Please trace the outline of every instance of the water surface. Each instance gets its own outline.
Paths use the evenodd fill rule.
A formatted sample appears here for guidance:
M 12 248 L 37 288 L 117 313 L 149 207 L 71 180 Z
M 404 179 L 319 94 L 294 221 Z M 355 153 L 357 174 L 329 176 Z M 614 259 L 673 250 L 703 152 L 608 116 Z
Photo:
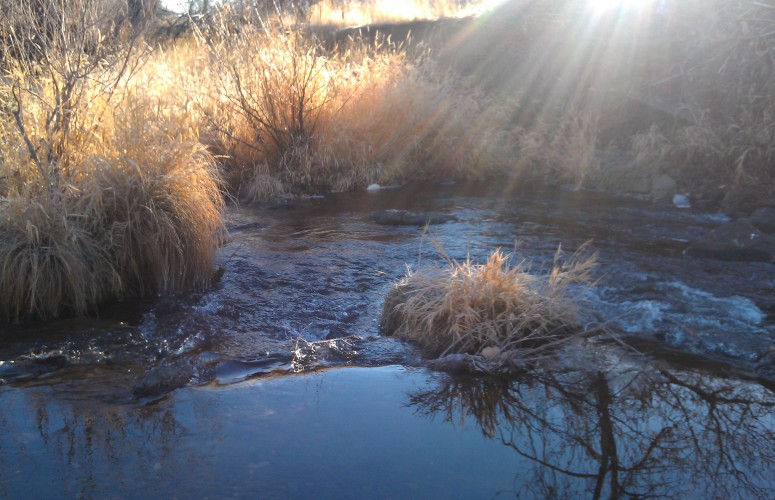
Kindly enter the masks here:
M 342 194 L 267 207 L 232 207 L 229 212 L 230 240 L 217 257 L 223 274 L 211 290 L 147 302 L 126 302 L 105 307 L 98 318 L 66 319 L 48 324 L 0 325 L 0 426 L 5 437 L 0 453 L 0 493 L 12 496 L 119 496 L 168 495 L 309 497 L 313 492 L 356 497 L 626 496 L 631 494 L 681 497 L 768 496 L 772 486 L 772 390 L 775 385 L 775 274 L 769 263 L 733 263 L 683 257 L 685 245 L 727 219 L 723 215 L 657 208 L 642 202 L 567 190 L 520 194 L 499 185 L 417 185 L 370 194 Z M 583 293 L 587 320 L 604 322 L 641 353 L 595 342 L 575 347 L 562 366 L 547 366 L 515 380 L 456 377 L 427 372 L 416 348 L 379 334 L 378 322 L 386 292 L 408 269 L 440 261 L 430 241 L 439 241 L 453 258 L 482 261 L 497 247 L 515 250 L 515 259 L 528 259 L 537 275 L 549 268 L 558 246 L 570 252 L 588 241 L 599 254 L 598 287 Z M 381 226 L 371 220 L 373 210 L 406 209 L 455 215 L 457 220 L 429 228 Z M 43 471 L 53 483 L 35 481 Z

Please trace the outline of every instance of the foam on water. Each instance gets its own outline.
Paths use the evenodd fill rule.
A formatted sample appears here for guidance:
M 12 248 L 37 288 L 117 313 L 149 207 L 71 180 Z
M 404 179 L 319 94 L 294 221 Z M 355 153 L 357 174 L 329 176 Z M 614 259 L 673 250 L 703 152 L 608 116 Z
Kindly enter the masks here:
M 727 321 L 732 321 L 754 325 L 760 325 L 766 317 L 765 313 L 760 310 L 752 300 L 740 296 L 718 297 L 708 292 L 690 287 L 680 282 L 674 281 L 662 284 L 660 287 L 670 294 L 672 292 L 677 292 L 686 300 L 686 304 L 689 308 L 689 315 L 701 316 L 696 319 L 705 321 L 716 318 L 719 325 Z

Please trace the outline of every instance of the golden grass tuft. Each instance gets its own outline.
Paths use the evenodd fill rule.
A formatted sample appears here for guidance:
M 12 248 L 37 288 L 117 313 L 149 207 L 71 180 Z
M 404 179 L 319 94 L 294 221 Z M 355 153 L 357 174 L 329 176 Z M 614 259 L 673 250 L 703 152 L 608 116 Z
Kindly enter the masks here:
M 18 94 L 25 132 L 37 156 L 37 164 L 12 116 L 4 115 L 0 125 L 3 135 L 0 163 L 2 183 L 0 217 L 0 318 L 7 320 L 31 317 L 46 319 L 65 314 L 87 314 L 104 302 L 132 296 L 152 296 L 205 287 L 212 277 L 215 254 L 223 238 L 224 193 L 220 173 L 212 155 L 198 139 L 197 126 L 185 107 L 170 101 L 159 85 L 132 85 L 118 81 L 107 91 L 120 106 L 111 105 L 102 83 L 111 78 L 96 74 L 94 78 L 79 82 L 79 100 L 72 102 L 70 128 L 49 135 L 46 116 L 56 96 L 47 91 L 53 87 L 43 76 Z
M 83 219 L 79 214 L 70 212 L 66 199 L 60 195 L 51 200 L 30 192 L 14 196 L 0 204 L 0 310 L 0 318 L 10 319 L 27 316 L 43 318 L 55 317 L 64 312 L 84 314 L 90 311 L 95 305 L 116 294 L 120 288 L 118 276 L 112 267 L 106 249 L 83 225 Z
M 215 253 L 220 246 L 223 236 L 222 218 L 224 203 L 216 166 L 202 145 L 192 142 L 179 144 L 163 142 L 159 144 L 144 144 L 145 148 L 131 157 L 95 159 L 90 166 L 77 203 L 77 209 L 89 223 L 90 230 L 108 250 L 112 265 L 122 278 L 124 294 L 134 296 L 154 296 L 208 286 L 212 276 Z
M 585 331 L 579 324 L 578 303 L 572 298 L 571 289 L 577 285 L 590 286 L 596 262 L 596 255 L 584 256 L 582 249 L 563 262 L 562 253 L 558 250 L 552 269 L 547 278 L 529 274 L 525 261 L 512 265 L 509 257 L 497 249 L 483 265 L 466 261 L 461 263 L 448 258 L 446 268 L 429 268 L 409 274 L 391 290 L 387 298 L 380 324 L 386 334 L 399 336 L 416 343 L 429 355 L 441 357 L 450 354 L 478 355 L 495 362 L 499 368 L 507 368 L 542 356 Z

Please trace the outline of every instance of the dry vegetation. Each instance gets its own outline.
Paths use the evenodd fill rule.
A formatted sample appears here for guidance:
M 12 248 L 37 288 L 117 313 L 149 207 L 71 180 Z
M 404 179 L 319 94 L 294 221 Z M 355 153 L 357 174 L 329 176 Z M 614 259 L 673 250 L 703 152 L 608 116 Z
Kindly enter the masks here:
M 594 14 L 580 1 L 551 1 L 530 3 L 506 2 L 493 17 L 478 20 L 477 37 L 446 59 L 449 65 L 474 76 L 495 94 L 519 95 L 513 121 L 523 130 L 516 169 L 540 178 L 595 187 L 613 184 L 624 190 L 637 190 L 643 187 L 626 184 L 634 179 L 669 174 L 696 200 L 715 208 L 722 204 L 728 209 L 744 209 L 771 204 L 775 175 L 773 168 L 773 118 L 775 95 L 775 2 L 692 0 L 643 3 L 641 8 L 629 7 Z
M 512 263 L 510 258 L 497 249 L 483 265 L 466 261 L 461 263 L 445 257 L 447 267 L 430 267 L 410 273 L 391 290 L 386 301 L 381 322 L 383 332 L 413 341 L 422 347 L 428 355 L 442 357 L 449 354 L 462 354 L 482 357 L 482 362 L 492 370 L 507 370 L 524 367 L 525 363 L 548 355 L 559 346 L 586 332 L 579 322 L 578 298 L 571 293 L 574 287 L 591 285 L 596 256 L 577 252 L 565 260 L 559 250 L 552 269 L 546 277 L 530 274 L 526 262 Z
M 307 12 L 307 21 L 312 24 L 320 24 L 340 26 L 360 26 L 379 23 L 409 21 L 420 19 L 434 19 L 475 15 L 480 14 L 496 2 L 431 0 L 366 0 L 362 1 L 342 0 L 323 0 L 310 6 Z
M 29 317 L 48 318 L 64 314 L 84 314 L 105 301 L 131 296 L 154 296 L 204 286 L 210 281 L 215 251 L 220 243 L 224 203 L 219 174 L 211 154 L 181 122 L 181 117 L 134 81 L 144 56 L 131 26 L 125 29 L 109 20 L 98 2 L 80 0 L 66 3 L 33 2 L 30 6 L 45 9 L 42 18 L 31 11 L 5 11 L 3 21 L 4 74 L 0 87 L 2 110 L 0 122 L 0 263 L 0 318 L 13 319 Z M 25 24 L 25 31 L 13 28 Z
M 429 176 L 478 177 L 508 168 L 516 153 L 515 129 L 506 124 L 508 118 L 499 106 L 460 77 L 437 68 L 431 61 L 409 61 L 401 50 L 384 49 L 381 45 L 353 44 L 329 54 L 320 44 L 297 33 L 284 34 L 273 28 L 246 26 L 237 34 L 210 44 L 214 59 L 213 93 L 221 98 L 202 108 L 210 129 L 215 132 L 228 160 L 230 184 L 239 188 L 242 199 L 256 200 L 288 192 L 316 192 L 362 188 L 373 182 L 388 183 Z

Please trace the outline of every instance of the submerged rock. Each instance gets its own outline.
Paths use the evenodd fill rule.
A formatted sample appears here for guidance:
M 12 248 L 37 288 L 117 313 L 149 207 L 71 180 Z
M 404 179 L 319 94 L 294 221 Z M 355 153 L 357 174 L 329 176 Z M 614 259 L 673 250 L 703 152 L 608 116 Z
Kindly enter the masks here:
M 134 394 L 139 397 L 157 396 L 162 395 L 187 385 L 193 380 L 195 373 L 195 367 L 193 361 L 189 359 L 179 359 L 172 361 L 165 361 L 149 370 L 143 378 L 134 388 Z
M 205 383 L 215 378 L 215 368 L 223 356 L 217 355 L 204 354 L 196 357 L 185 357 L 174 359 L 166 359 L 148 370 L 143 378 L 134 386 L 133 391 L 136 397 L 158 397 L 188 385 Z
M 479 356 L 460 353 L 454 353 L 432 360 L 428 362 L 430 368 L 436 370 L 455 373 L 456 372 L 474 372 L 479 371 L 477 365 L 477 361 L 482 361 L 483 357 Z
M 423 226 L 431 224 L 439 224 L 457 220 L 454 215 L 442 214 L 434 212 L 413 212 L 405 210 L 388 209 L 377 211 L 372 214 L 372 218 L 376 223 L 381 225 L 404 226 Z
M 665 174 L 662 174 L 657 176 L 652 180 L 650 194 L 651 198 L 654 203 L 669 203 L 677 193 L 678 187 L 676 182 L 669 176 Z
M 775 237 L 761 233 L 748 219 L 740 219 L 721 226 L 693 243 L 685 251 L 685 255 L 693 257 L 703 257 L 721 260 L 732 261 L 775 261 Z
M 775 233 L 775 208 L 771 207 L 762 207 L 753 211 L 753 212 L 748 219 L 751 223 L 751 224 L 764 233 Z

